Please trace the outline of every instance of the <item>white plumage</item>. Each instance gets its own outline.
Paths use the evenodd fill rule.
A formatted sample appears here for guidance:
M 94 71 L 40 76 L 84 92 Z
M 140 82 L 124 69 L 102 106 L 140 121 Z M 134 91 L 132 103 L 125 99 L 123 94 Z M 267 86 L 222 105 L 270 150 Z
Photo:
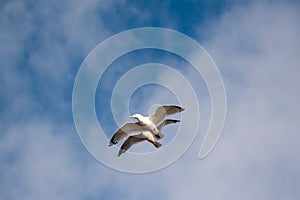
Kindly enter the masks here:
M 174 113 L 183 112 L 184 108 L 177 106 L 169 105 L 171 106 L 161 106 L 156 109 L 154 113 L 147 117 L 143 116 L 140 114 L 135 114 L 129 117 L 134 118 L 138 120 L 137 122 L 133 123 L 126 123 L 121 126 L 113 136 L 110 141 L 109 146 L 116 144 L 124 138 L 128 137 L 121 147 L 118 156 L 127 151 L 131 146 L 135 144 L 146 140 L 152 143 L 157 148 L 162 145 L 156 140 L 163 138 L 163 134 L 160 131 L 164 126 L 170 124 L 179 122 L 179 120 L 165 119 L 167 115 L 176 114 Z M 139 134 L 131 135 L 134 133 L 138 133 Z

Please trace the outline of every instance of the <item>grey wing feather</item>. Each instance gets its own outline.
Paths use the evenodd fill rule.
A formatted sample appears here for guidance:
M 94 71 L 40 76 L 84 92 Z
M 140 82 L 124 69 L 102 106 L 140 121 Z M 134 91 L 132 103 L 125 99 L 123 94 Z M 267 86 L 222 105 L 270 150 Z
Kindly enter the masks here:
M 118 153 L 118 156 L 122 155 L 121 154 L 126 152 L 129 148 L 135 144 L 143 141 L 147 139 L 145 138 L 144 138 L 133 136 L 131 136 L 127 138 L 121 147 Z
M 151 114 L 150 119 L 153 123 L 157 125 L 158 124 L 168 115 L 171 115 L 180 112 L 184 111 L 184 108 L 183 108 L 179 106 L 169 105 L 171 106 L 161 106 L 156 109 L 154 113 Z
M 110 141 L 109 146 L 116 144 L 124 138 L 128 136 L 128 134 L 132 133 L 133 132 L 137 132 L 145 130 L 140 126 L 138 122 L 134 123 L 126 123 L 120 127 L 117 131 L 113 136 Z
M 163 121 L 157 128 L 159 130 L 161 130 L 164 126 L 175 123 L 180 122 L 180 120 L 172 119 L 167 119 Z

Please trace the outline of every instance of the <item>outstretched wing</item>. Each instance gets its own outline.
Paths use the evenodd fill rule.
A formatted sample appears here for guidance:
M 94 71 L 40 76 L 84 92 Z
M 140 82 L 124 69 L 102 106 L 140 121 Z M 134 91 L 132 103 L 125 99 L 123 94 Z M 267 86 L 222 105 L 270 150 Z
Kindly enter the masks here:
M 124 138 L 128 136 L 128 134 L 135 132 L 140 132 L 144 130 L 139 124 L 138 122 L 134 123 L 126 123 L 120 127 L 117 131 L 113 136 L 110 141 L 109 146 L 116 144 Z
M 172 119 L 167 119 L 163 121 L 157 128 L 159 131 L 165 126 L 171 124 L 175 123 L 180 122 L 180 120 Z
M 121 147 L 118 153 L 118 156 L 122 155 L 121 154 L 126 152 L 129 148 L 135 144 L 139 143 L 140 142 L 147 141 L 151 143 L 157 148 L 159 148 L 162 144 L 157 141 L 154 137 L 154 135 L 149 131 L 148 131 L 141 133 L 141 134 L 129 136 L 125 141 Z
M 157 125 L 164 120 L 167 115 L 171 115 L 176 113 L 184 111 L 184 108 L 183 108 L 179 106 L 169 105 L 171 106 L 161 106 L 156 109 L 154 113 L 153 112 L 149 118 L 153 123 Z
M 118 156 L 122 155 L 121 154 L 126 152 L 129 148 L 135 144 L 146 140 L 146 138 L 143 138 L 135 136 L 129 136 L 122 145 L 118 153 Z

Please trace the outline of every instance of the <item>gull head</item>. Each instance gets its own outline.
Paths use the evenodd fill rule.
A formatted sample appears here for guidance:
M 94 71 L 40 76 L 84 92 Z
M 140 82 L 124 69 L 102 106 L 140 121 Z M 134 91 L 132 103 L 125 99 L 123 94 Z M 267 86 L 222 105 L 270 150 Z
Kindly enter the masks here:
M 141 121 L 143 117 L 143 116 L 139 114 L 135 114 L 128 117 L 130 118 L 134 118 L 138 120 L 139 121 Z

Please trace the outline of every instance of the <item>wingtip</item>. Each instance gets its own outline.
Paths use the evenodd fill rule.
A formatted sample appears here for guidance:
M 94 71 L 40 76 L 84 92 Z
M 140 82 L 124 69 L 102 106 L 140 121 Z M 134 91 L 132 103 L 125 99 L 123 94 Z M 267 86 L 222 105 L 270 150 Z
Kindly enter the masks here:
M 175 105 L 173 106 L 179 109 L 179 112 L 181 112 L 185 110 L 185 108 L 180 106 Z
M 108 146 L 112 146 L 116 144 L 116 142 L 110 141 L 108 145 Z
M 181 121 L 177 119 L 170 119 L 170 121 L 172 121 L 174 123 L 179 123 Z
M 165 136 L 160 132 L 159 131 L 157 135 L 155 135 L 155 136 L 160 139 L 161 139 Z
M 162 146 L 162 144 L 157 141 L 156 141 L 153 143 L 156 148 L 158 148 Z
M 118 153 L 118 157 L 120 157 L 124 152 L 125 154 L 125 150 L 124 149 L 120 149 Z

